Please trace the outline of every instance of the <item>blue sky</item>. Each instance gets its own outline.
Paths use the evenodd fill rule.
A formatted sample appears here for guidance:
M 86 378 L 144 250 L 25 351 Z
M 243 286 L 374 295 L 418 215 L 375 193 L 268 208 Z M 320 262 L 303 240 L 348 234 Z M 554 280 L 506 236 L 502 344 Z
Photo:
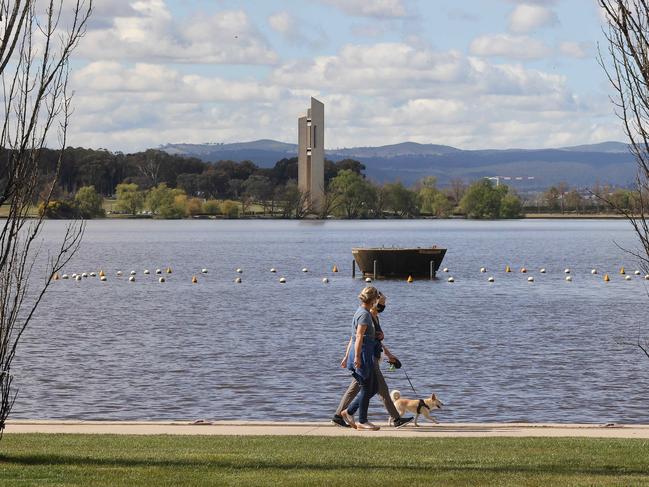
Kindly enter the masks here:
M 596 60 L 598 42 L 603 42 L 601 19 L 595 0 L 315 0 L 311 1 L 155 0 L 98 0 L 89 31 L 75 54 L 73 81 L 76 109 L 70 135 L 71 144 L 131 151 L 173 142 L 229 142 L 268 138 L 296 142 L 296 120 L 314 95 L 326 103 L 326 147 L 342 147 L 389 144 L 408 140 L 467 148 L 553 147 L 623 139 L 609 100 L 610 89 Z

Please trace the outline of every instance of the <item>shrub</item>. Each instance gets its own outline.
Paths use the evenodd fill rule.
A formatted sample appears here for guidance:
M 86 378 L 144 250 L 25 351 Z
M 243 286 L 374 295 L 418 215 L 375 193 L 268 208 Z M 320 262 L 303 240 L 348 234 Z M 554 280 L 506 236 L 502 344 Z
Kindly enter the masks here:
M 220 207 L 221 213 L 229 218 L 238 218 L 240 209 L 239 210 L 239 205 L 237 202 L 230 200 L 226 200 L 221 203 Z

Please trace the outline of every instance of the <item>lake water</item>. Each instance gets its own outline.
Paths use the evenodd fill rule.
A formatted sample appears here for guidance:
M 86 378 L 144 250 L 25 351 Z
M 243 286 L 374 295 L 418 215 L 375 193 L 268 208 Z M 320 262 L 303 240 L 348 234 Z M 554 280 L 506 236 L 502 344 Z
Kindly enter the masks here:
M 618 272 L 621 266 L 635 271 L 637 263 L 617 246 L 635 246 L 634 235 L 625 221 L 425 221 L 294 222 L 290 221 L 89 221 L 81 250 L 65 270 L 68 274 L 104 270 L 109 280 L 56 281 L 24 337 L 13 366 L 19 391 L 13 418 L 109 419 L 322 420 L 329 419 L 350 379 L 340 365 L 363 280 L 351 278 L 352 246 L 443 246 L 449 248 L 443 264 L 457 282 L 448 283 L 443 272 L 436 281 L 380 281 L 375 284 L 389 297 L 382 319 L 387 344 L 404 364 L 404 370 L 385 373 L 390 388 L 414 397 L 403 371 L 408 373 L 420 397 L 436 392 L 447 406 L 437 415 L 440 421 L 649 422 L 649 360 L 635 347 L 618 344 L 620 339 L 636 340 L 639 330 L 646 331 L 648 295 L 644 279 L 636 277 L 626 282 Z M 61 238 L 66 222 L 48 222 L 44 232 L 46 247 Z M 370 420 L 387 418 L 378 397 L 370 405 Z M 170 266 L 173 272 L 162 285 L 153 270 Z M 237 268 L 243 269 L 242 284 L 234 284 Z M 564 268 L 572 269 L 573 282 L 565 282 Z M 127 282 L 130 270 L 137 270 L 136 282 Z M 611 273 L 611 283 L 602 282 L 604 271 Z M 507 264 L 515 272 L 503 273 Z M 517 272 L 524 265 L 530 273 Z

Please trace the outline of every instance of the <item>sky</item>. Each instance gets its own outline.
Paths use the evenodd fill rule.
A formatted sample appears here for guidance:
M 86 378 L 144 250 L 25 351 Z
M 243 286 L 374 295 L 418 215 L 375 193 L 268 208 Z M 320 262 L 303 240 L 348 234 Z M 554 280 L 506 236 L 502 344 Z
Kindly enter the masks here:
M 625 139 L 608 97 L 613 93 L 597 60 L 598 43 L 603 44 L 602 16 L 593 0 L 228 0 L 97 0 L 88 30 L 74 54 L 71 78 L 75 110 L 69 132 L 70 145 L 130 152 L 171 143 L 224 143 L 266 139 L 297 142 L 297 117 L 305 113 L 312 95 L 325 103 L 325 147 L 332 148 L 383 145 L 408 141 L 449 145 L 464 149 L 557 147 Z

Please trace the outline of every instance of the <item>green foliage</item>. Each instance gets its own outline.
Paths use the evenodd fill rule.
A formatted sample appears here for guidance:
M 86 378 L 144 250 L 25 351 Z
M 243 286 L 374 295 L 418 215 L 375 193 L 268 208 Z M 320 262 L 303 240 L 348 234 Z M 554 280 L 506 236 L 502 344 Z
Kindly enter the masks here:
M 516 195 L 512 193 L 508 193 L 501 197 L 500 208 L 500 218 L 511 219 L 516 218 L 520 218 L 522 215 L 522 204 L 520 198 Z
M 509 188 L 505 185 L 494 186 L 490 180 L 486 179 L 482 179 L 472 184 L 468 189 L 460 202 L 460 206 L 469 218 L 483 219 L 484 218 L 515 218 L 520 216 L 522 208 L 519 196 L 509 192 Z
M 171 219 L 185 217 L 188 211 L 187 206 L 187 198 L 183 190 L 179 189 L 171 189 L 164 183 L 162 183 L 149 191 L 146 197 L 146 206 L 154 215 L 158 215 L 163 218 Z
M 78 190 L 75 196 L 75 203 L 80 215 L 86 219 L 105 216 L 105 212 L 102 206 L 103 198 L 95 190 L 94 186 L 84 186 Z
M 419 209 L 422 213 L 431 214 L 437 217 L 448 217 L 451 213 L 453 209 L 453 204 L 445 194 L 437 189 L 436 186 L 437 178 L 433 176 L 429 176 L 419 181 L 418 185 L 420 188 L 418 192 Z
M 401 217 L 411 217 L 418 214 L 418 198 L 417 193 L 407 188 L 400 182 L 383 185 L 386 192 L 386 208 Z
M 78 217 L 78 210 L 73 202 L 67 201 L 59 201 L 51 200 L 47 206 L 44 202 L 39 203 L 38 212 L 40 216 L 51 219 L 70 219 Z
M 348 218 L 356 218 L 360 216 L 367 216 L 368 212 L 374 205 L 374 201 L 376 198 L 376 191 L 373 185 L 357 173 L 350 169 L 344 169 L 339 172 L 338 175 L 331 180 L 328 190 L 337 196 L 339 203 L 335 210 L 335 214 Z
M 240 207 L 239 203 L 235 201 L 229 200 L 224 200 L 220 205 L 220 211 L 222 215 L 229 217 L 227 218 L 235 219 L 239 217 Z
M 119 211 L 123 211 L 131 214 L 132 215 L 136 215 L 138 211 L 142 210 L 144 203 L 144 194 L 139 189 L 137 184 L 131 183 L 123 183 L 116 186 L 116 194 L 117 198 L 116 203 L 116 207 Z
M 204 214 L 211 215 L 218 215 L 221 210 L 221 206 L 218 200 L 206 200 L 202 205 L 202 210 Z

